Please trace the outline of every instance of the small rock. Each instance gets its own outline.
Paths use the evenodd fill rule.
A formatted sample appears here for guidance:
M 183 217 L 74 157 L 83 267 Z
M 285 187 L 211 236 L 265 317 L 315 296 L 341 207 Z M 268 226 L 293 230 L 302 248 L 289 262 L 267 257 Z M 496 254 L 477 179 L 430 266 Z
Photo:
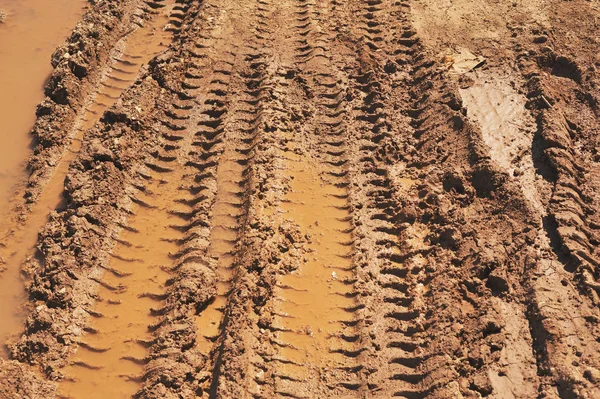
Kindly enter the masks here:
M 547 42 L 548 38 L 547 36 L 543 35 L 539 35 L 534 38 L 533 42 L 537 44 L 541 44 Z
M 482 396 L 488 396 L 493 392 L 493 388 L 491 383 L 488 377 L 485 374 L 481 373 L 474 377 L 470 388 L 482 394 Z
M 96 161 L 106 162 L 109 161 L 113 161 L 115 158 L 114 153 L 109 149 L 105 147 L 101 144 L 99 140 L 93 140 L 89 146 L 89 150 L 92 155 Z
M 485 325 L 483 332 L 484 336 L 487 336 L 500 333 L 502 331 L 503 327 L 500 323 L 497 322 L 497 320 L 488 320 L 486 324 Z
M 6 22 L 5 21 L 7 16 L 5 12 L 0 10 L 0 23 Z
M 440 243 L 442 247 L 447 248 L 456 249 L 460 243 L 462 239 L 462 235 L 458 230 L 451 228 L 445 228 L 441 233 L 439 239 Z
M 388 62 L 384 67 L 384 71 L 389 74 L 393 74 L 393 73 L 397 72 L 398 68 L 397 64 L 393 62 L 389 61 Z
M 505 272 L 499 269 L 495 270 L 489 275 L 487 283 L 487 287 L 491 289 L 495 293 L 493 294 L 498 294 L 503 293 L 508 291 L 510 287 Z
M 523 173 L 521 169 L 519 168 L 515 168 L 513 172 L 513 176 L 517 177 L 523 175 Z
M 584 372 L 583 376 L 589 381 L 595 384 L 599 384 L 600 382 L 600 371 L 591 367 L 587 369 Z

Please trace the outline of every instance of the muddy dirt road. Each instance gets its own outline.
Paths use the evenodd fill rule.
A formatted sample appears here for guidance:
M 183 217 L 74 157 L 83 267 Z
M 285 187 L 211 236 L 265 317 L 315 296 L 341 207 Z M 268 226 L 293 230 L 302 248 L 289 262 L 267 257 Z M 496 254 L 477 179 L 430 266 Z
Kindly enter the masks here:
M 64 8 L 65 19 L 36 24 L 36 32 L 76 28 L 48 59 L 53 68 L 39 104 L 10 101 L 21 89 L 13 80 L 0 95 L 12 134 L 2 130 L 2 170 L 18 172 L 2 186 L 18 192 L 7 195 L 0 240 L 1 329 L 0 398 L 403 398 L 592 399 L 600 396 L 600 173 L 598 20 L 600 8 L 594 1 L 484 2 L 415 0 L 241 0 L 236 2 L 180 0 L 89 0 L 82 15 Z M 0 59 L 5 74 L 31 74 L 44 81 L 43 62 L 23 53 L 39 71 L 25 71 L 4 48 L 13 27 L 0 22 Z M 32 148 L 26 135 L 11 141 L 13 133 L 31 129 Z M 31 0 L 30 8 L 41 14 L 42 6 Z M 28 155 L 27 173 L 17 174 Z

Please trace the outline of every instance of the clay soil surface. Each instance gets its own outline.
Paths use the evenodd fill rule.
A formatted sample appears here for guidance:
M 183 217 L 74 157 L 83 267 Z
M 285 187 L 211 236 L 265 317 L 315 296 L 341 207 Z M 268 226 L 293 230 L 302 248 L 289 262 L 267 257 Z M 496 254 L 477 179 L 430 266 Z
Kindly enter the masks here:
M 594 0 L 474 1 L 460 0 L 101 0 L 57 2 L 0 0 L 0 399 L 51 398 L 229 399 L 233 398 L 600 399 L 600 24 L 600 5 Z

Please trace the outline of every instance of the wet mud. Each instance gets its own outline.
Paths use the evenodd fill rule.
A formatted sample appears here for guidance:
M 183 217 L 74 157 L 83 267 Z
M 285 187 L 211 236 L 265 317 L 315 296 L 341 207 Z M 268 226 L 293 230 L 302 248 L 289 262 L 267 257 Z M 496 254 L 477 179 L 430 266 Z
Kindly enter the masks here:
M 53 70 L 40 105 L 20 105 L 13 119 L 25 129 L 32 126 L 33 150 L 15 142 L 15 154 L 29 155 L 27 184 L 22 177 L 3 226 L 1 287 L 26 286 L 21 294 L 2 289 L 5 356 L 0 362 L 0 397 L 237 398 L 594 398 L 600 395 L 599 232 L 600 177 L 598 171 L 596 16 L 600 10 L 590 2 L 485 3 L 375 0 L 371 1 L 247 0 L 232 2 L 174 0 L 122 1 L 91 2 L 78 25 L 51 58 Z M 18 161 L 7 161 L 6 168 L 17 171 Z M 26 119 L 27 108 L 38 117 Z

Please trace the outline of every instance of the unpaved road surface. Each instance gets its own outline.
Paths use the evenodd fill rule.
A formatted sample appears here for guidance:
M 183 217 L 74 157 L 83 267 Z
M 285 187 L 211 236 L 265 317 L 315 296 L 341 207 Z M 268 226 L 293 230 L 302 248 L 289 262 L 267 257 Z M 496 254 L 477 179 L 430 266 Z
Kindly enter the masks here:
M 0 398 L 396 398 L 600 399 L 600 73 L 598 30 L 600 6 L 594 1 L 338 0 L 147 0 L 90 0 L 72 33 L 50 58 L 54 69 L 44 88 L 45 99 L 37 106 L 11 113 L 11 129 L 19 130 L 35 112 L 31 150 L 24 135 L 15 140 L 2 167 L 18 176 L 20 154 L 28 154 L 27 179 L 6 195 L 0 234 L 3 355 L 0 359 Z M 20 86 L 14 82 L 1 93 L 3 108 Z M 0 24 L 0 38 L 9 33 L 9 25 Z M 43 82 L 44 73 L 29 71 Z

